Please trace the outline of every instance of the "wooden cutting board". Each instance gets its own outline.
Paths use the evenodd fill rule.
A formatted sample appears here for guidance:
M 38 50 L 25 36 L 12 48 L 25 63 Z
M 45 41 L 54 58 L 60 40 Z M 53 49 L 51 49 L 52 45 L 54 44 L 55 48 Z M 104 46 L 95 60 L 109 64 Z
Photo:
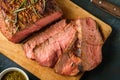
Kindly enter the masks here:
M 46 67 L 42 67 L 36 62 L 27 58 L 26 57 L 22 48 L 22 44 L 15 44 L 11 42 L 9 42 L 0 32 L 0 51 L 1 53 L 9 58 L 27 70 L 33 74 L 37 77 L 41 79 L 42 80 L 79 80 L 81 78 L 82 74 L 82 73 L 76 76 L 72 77 L 66 76 L 62 76 L 57 74 L 53 71 L 54 70 Z M 91 17 L 96 20 L 99 25 L 105 40 L 107 39 L 107 38 L 110 34 L 112 30 L 111 27 L 100 20 L 84 10 L 73 3 L 69 0 L 56 0 L 58 4 L 61 8 L 63 10 L 64 16 L 64 17 L 69 19 L 80 18 Z

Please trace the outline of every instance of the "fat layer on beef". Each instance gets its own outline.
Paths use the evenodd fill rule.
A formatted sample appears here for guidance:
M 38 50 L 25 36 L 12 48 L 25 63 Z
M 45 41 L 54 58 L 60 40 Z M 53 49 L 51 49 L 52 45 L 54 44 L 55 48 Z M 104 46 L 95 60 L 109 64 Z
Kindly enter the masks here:
M 32 33 L 39 30 L 40 29 L 45 26 L 58 19 L 62 16 L 62 12 L 60 8 L 57 5 L 55 1 L 56 0 L 38 0 L 34 1 L 28 0 L 0 0 L 0 22 L 1 22 L 0 26 L 0 30 L 7 39 L 11 41 L 16 43 L 19 42 Z

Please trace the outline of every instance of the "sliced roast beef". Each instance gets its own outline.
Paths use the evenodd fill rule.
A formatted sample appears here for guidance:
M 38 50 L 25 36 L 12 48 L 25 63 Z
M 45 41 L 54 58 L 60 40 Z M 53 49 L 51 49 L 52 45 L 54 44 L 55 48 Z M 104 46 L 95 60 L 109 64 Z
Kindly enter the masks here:
M 57 74 L 67 75 L 71 76 L 76 75 L 80 72 L 87 71 L 94 69 L 100 63 L 102 59 L 102 55 L 101 50 L 103 43 L 102 37 L 100 33 L 98 26 L 97 28 L 97 23 L 91 18 L 86 18 L 82 19 L 79 19 L 73 20 L 69 23 L 66 23 L 66 20 L 62 20 L 46 29 L 45 31 L 37 33 L 37 34 L 31 37 L 28 41 L 24 43 L 23 47 L 26 54 L 28 58 L 35 59 L 40 65 L 54 68 L 55 72 L 59 73 Z
M 78 19 L 76 24 L 80 25 L 81 26 L 82 26 L 82 29 L 80 27 L 79 27 L 76 29 L 80 30 L 79 29 L 82 30 L 82 41 L 81 40 L 81 36 L 79 37 L 78 35 L 78 43 L 76 44 L 80 44 L 81 42 L 81 46 L 80 47 L 76 46 L 78 47 L 78 51 L 80 51 L 77 53 L 81 54 L 80 58 L 82 59 L 82 64 L 84 71 L 88 71 L 94 69 L 99 63 L 100 65 L 100 63 L 102 59 L 102 55 L 101 51 L 103 50 L 101 50 L 103 43 L 102 37 L 101 35 L 98 27 L 96 22 L 91 18 L 87 18 L 83 19 Z M 81 32 L 77 34 L 81 35 Z
M 74 50 L 73 52 L 72 50 L 66 53 L 62 54 L 62 57 L 61 55 L 57 63 L 54 68 L 55 69 L 55 73 L 56 72 L 59 74 L 63 75 L 72 76 L 76 75 L 80 72 L 80 68 L 78 67 L 81 67 L 81 63 L 82 61 L 79 57 L 75 56 Z
M 74 25 L 76 29 L 77 33 L 80 33 L 76 35 L 77 39 L 76 40 L 71 47 L 70 49 L 69 47 L 69 50 L 62 54 L 56 64 L 54 68 L 55 72 L 59 74 L 71 76 L 79 74 L 78 73 L 83 71 L 82 68 L 82 63 L 81 65 L 82 61 L 80 58 L 80 54 L 81 55 L 80 51 L 77 51 L 80 49 L 81 51 L 81 44 L 80 44 L 82 40 L 82 30 L 81 29 L 82 27 L 79 21 L 80 20 L 75 20 L 71 22 L 70 21 L 71 25 Z M 79 40 L 78 38 L 79 36 Z M 78 43 L 79 41 L 79 45 Z
M 51 37 L 47 40 L 41 44 L 38 45 L 34 48 L 35 58 L 38 63 L 43 66 L 53 67 L 56 63 L 61 55 L 68 49 L 69 49 L 69 48 L 75 40 L 76 38 L 76 30 L 75 30 L 73 25 L 68 24 L 62 31 Z
M 65 28 L 67 24 L 66 23 L 66 19 L 65 21 L 64 19 L 60 21 L 53 25 L 52 25 L 47 29 L 43 32 L 38 33 L 30 38 L 27 42 L 25 42 L 23 46 L 25 53 L 28 58 L 35 59 L 34 53 L 35 54 L 33 51 L 33 50 L 35 47 L 36 46 L 42 43 L 51 37 L 57 34 L 58 33 L 59 33 Z
M 9 40 L 16 43 L 19 42 L 32 33 L 39 30 L 40 29 L 45 26 L 58 19 L 62 16 L 62 12 L 60 8 L 57 5 L 55 1 L 56 0 L 35 0 L 37 1 L 33 0 L 34 1 L 30 0 L 17 0 L 19 1 L 13 0 L 0 0 L 0 22 L 1 22 L 0 26 L 0 30 L 8 39 Z
M 91 18 L 86 18 L 82 19 L 72 20 L 74 21 L 70 22 L 76 26 L 77 33 L 78 31 L 77 39 L 74 44 L 72 48 L 71 47 L 71 51 L 65 54 L 62 54 L 62 55 L 59 59 L 56 65 L 55 66 L 55 72 L 59 73 L 60 74 L 67 75 L 71 75 L 69 76 L 75 75 L 82 71 L 88 71 L 93 69 L 100 64 L 100 63 L 102 59 L 102 55 L 101 50 L 103 43 L 102 37 L 100 33 L 99 29 L 95 21 Z

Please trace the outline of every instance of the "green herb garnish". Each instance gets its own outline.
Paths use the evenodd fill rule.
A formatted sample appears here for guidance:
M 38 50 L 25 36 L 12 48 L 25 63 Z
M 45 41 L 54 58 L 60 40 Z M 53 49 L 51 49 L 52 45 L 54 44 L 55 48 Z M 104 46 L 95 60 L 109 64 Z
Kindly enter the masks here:
M 13 12 L 15 15 L 15 21 L 14 19 L 15 25 L 18 21 L 18 13 L 24 10 L 25 10 L 30 7 L 34 10 L 33 11 L 35 14 L 36 15 L 39 17 L 42 17 L 42 15 L 38 13 L 38 12 L 35 7 L 34 7 L 37 2 L 39 1 L 37 0 L 30 0 L 30 5 L 29 2 L 27 6 L 27 0 L 23 0 L 23 1 L 18 8 L 19 9 L 17 9 Z M 43 12 L 45 10 L 46 2 L 45 0 L 42 0 L 43 6 Z M 12 0 L 12 2 L 13 2 L 17 0 Z
M 42 15 L 38 14 L 37 11 L 34 6 L 36 2 L 37 4 L 38 0 L 30 0 L 31 2 L 31 6 L 33 10 L 33 11 L 38 17 L 42 17 Z
M 17 25 L 16 29 L 16 33 L 19 29 L 19 25 Z
M 26 9 L 27 8 L 20 8 L 22 9 L 18 9 L 13 12 L 13 13 L 17 13 Z
M 19 8 L 17 9 L 19 9 L 27 4 L 27 0 L 24 0 L 21 4 Z
M 45 10 L 46 2 L 45 0 L 42 0 L 43 4 L 43 12 Z
M 18 22 L 18 15 L 19 14 L 15 13 L 15 22 L 14 20 L 15 24 Z
M 33 5 L 32 7 L 34 12 L 38 17 L 42 17 L 42 15 L 38 14 L 35 8 L 34 7 Z
M 37 1 L 39 0 L 34 0 L 35 3 L 39 2 Z
M 24 0 L 21 4 L 18 9 L 13 12 L 13 14 L 14 12 L 16 16 L 15 17 L 15 22 L 14 20 L 15 24 L 18 22 L 18 12 L 25 10 L 27 8 L 21 8 L 27 4 L 27 0 Z M 15 1 L 16 0 L 14 0 L 14 1 Z
M 34 4 L 39 1 L 37 0 L 30 0 L 31 2 L 31 4 Z

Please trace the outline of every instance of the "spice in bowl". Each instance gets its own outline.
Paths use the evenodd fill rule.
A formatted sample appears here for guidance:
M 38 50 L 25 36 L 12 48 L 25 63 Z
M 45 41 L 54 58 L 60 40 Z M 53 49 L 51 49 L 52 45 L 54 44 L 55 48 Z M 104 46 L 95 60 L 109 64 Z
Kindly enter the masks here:
M 25 72 L 18 68 L 10 68 L 6 69 L 0 73 L 0 80 L 29 80 L 28 77 Z

